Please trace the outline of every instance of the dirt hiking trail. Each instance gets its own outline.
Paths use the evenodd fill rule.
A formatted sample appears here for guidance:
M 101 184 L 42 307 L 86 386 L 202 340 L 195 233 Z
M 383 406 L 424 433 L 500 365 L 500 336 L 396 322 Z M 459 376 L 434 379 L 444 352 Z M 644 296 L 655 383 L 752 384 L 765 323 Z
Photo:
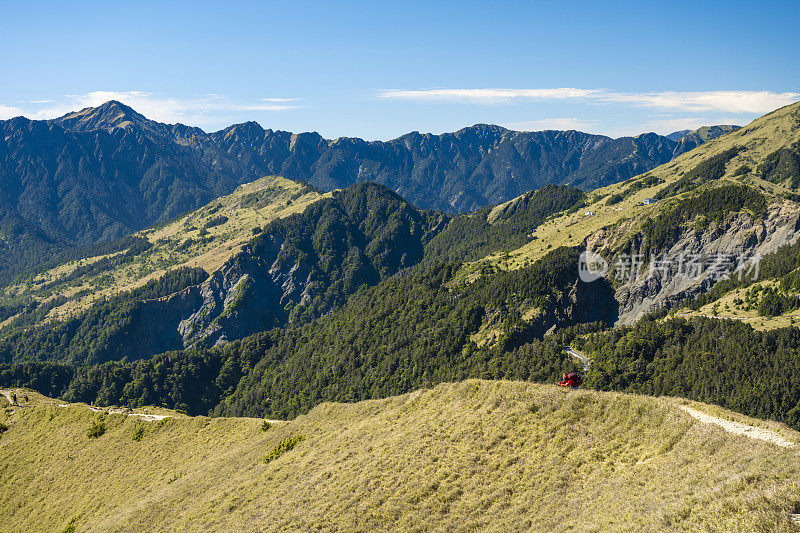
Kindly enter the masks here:
M 789 448 L 793 448 L 797 446 L 795 443 L 784 438 L 776 432 L 766 429 L 731 421 L 704 413 L 690 407 L 681 405 L 680 408 L 702 423 L 712 424 L 720 426 L 726 431 L 734 434 L 743 435 L 753 439 L 762 440 L 781 447 Z

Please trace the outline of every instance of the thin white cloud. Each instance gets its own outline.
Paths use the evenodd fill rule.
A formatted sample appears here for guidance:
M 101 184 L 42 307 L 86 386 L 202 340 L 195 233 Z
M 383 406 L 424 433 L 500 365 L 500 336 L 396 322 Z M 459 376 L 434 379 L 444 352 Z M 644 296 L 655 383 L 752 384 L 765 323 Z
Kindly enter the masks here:
M 402 90 L 394 89 L 378 91 L 378 98 L 408 100 L 481 103 L 488 104 L 518 100 L 581 100 L 587 102 L 617 103 L 631 106 L 678 110 L 688 112 L 709 111 L 762 114 L 800 100 L 800 93 L 792 92 L 752 91 L 659 91 L 638 93 L 601 89 L 560 88 L 546 89 L 516 89 L 489 88 L 485 89 L 440 89 Z
M 498 88 L 476 89 L 443 89 L 408 90 L 391 89 L 378 92 L 379 98 L 413 100 L 467 101 L 487 103 L 517 99 L 537 99 L 541 100 L 552 99 L 587 98 L 602 91 L 570 88 L 536 89 L 504 89 Z
M 636 93 L 610 92 L 599 97 L 598 100 L 613 102 L 629 103 L 637 106 L 688 111 L 717 111 L 733 113 L 765 113 L 800 100 L 800 93 L 789 92 L 777 93 L 769 91 L 717 91 L 695 92 L 680 92 L 669 91 L 665 92 Z
M 12 106 L 7 106 L 0 104 L 0 120 L 4 120 L 24 115 L 24 111 L 20 108 Z
M 305 107 L 288 103 L 289 99 L 277 101 L 261 100 L 250 102 L 236 101 L 220 95 L 212 94 L 183 98 L 166 97 L 153 93 L 141 91 L 93 91 L 85 94 L 65 95 L 64 99 L 56 103 L 43 101 L 38 103 L 52 103 L 53 105 L 29 109 L 25 109 L 0 105 L 0 118 L 8 118 L 21 115 L 35 119 L 50 119 L 87 107 L 96 107 L 110 100 L 116 100 L 128 105 L 140 113 L 153 120 L 169 123 L 179 122 L 194 125 L 217 124 L 220 113 L 264 111 L 285 111 Z
M 586 121 L 573 117 L 559 117 L 557 118 L 550 118 L 535 120 L 516 122 L 503 124 L 504 127 L 518 131 L 566 130 L 575 130 L 587 132 L 592 132 L 597 130 L 597 121 Z
M 299 98 L 262 98 L 259 100 L 263 101 L 270 102 L 290 102 L 299 100 Z

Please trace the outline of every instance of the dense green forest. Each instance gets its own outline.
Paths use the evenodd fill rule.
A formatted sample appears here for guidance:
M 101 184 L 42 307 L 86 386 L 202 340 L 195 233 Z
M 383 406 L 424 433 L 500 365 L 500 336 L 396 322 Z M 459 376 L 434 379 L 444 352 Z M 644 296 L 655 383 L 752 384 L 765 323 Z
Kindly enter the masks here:
M 472 213 L 455 217 L 425 246 L 425 265 L 429 266 L 441 262 L 472 261 L 498 251 L 518 248 L 530 240 L 529 234 L 549 217 L 557 213 L 571 209 L 581 204 L 586 197 L 585 193 L 578 189 L 565 186 L 548 185 L 540 189 L 526 194 L 505 206 L 498 207 L 499 212 L 495 219 L 489 220 L 494 208 L 485 208 Z
M 55 361 L 77 364 L 96 364 L 110 360 L 137 359 L 144 349 L 141 344 L 146 337 L 135 329 L 143 325 L 136 320 L 145 300 L 157 298 L 174 293 L 186 287 L 198 284 L 207 278 L 208 274 L 201 268 L 179 268 L 167 272 L 163 277 L 149 282 L 140 288 L 105 299 L 91 307 L 86 313 L 61 321 L 43 322 L 47 312 L 53 305 L 36 308 L 15 320 L 14 327 L 0 338 L 0 362 Z M 159 324 L 148 324 L 154 331 Z
M 301 323 L 320 316 L 342 305 L 361 287 L 374 285 L 400 270 L 416 264 L 423 258 L 425 244 L 448 219 L 445 215 L 417 210 L 393 192 L 380 185 L 364 183 L 334 193 L 332 198 L 321 200 L 304 211 L 272 222 L 252 238 L 245 250 L 232 258 L 223 269 L 233 277 L 249 275 L 248 283 L 240 285 L 238 297 L 220 320 L 241 321 L 234 311 L 245 307 L 253 327 L 241 336 L 290 322 Z M 19 314 L 0 334 L 0 363 L 45 360 L 81 364 L 123 359 L 135 359 L 185 347 L 177 331 L 181 315 L 155 317 L 144 301 L 169 295 L 203 281 L 208 276 L 200 269 L 179 269 L 142 288 L 104 299 L 84 312 L 63 321 L 42 322 L 50 309 L 64 302 L 59 298 L 40 305 L 30 298 L 7 298 L 0 308 L 0 316 L 7 318 Z M 120 267 L 145 250 L 151 244 L 144 238 L 130 237 L 123 241 L 130 247 L 125 251 L 77 268 L 65 280 Z M 279 269 L 296 273 L 296 287 L 293 292 L 272 286 L 272 273 Z M 285 302 L 278 301 L 286 293 Z
M 115 362 L 74 368 L 66 385 L 67 367 L 50 363 L 8 365 L 1 367 L 0 378 L 4 384 L 53 383 L 48 390 L 69 400 L 137 406 L 156 403 L 197 413 L 282 416 L 296 416 L 324 400 L 348 401 L 398 393 L 440 382 L 475 377 L 498 377 L 539 380 L 555 379 L 563 368 L 574 365 L 562 351 L 562 334 L 537 341 L 543 332 L 521 318 L 520 309 L 551 306 L 576 282 L 578 250 L 561 247 L 530 267 L 486 277 L 472 284 L 448 288 L 457 267 L 450 265 L 437 266 L 417 274 L 398 276 L 356 295 L 346 307 L 313 323 L 261 333 L 211 350 L 191 350 L 167 353 L 139 362 Z M 500 328 L 498 342 L 480 348 L 470 338 L 485 322 Z
M 746 269 L 741 275 L 734 275 L 719 281 L 708 292 L 699 295 L 687 303 L 688 307 L 697 310 L 704 306 L 717 300 L 730 291 L 739 288 L 748 287 L 760 280 L 778 280 L 780 289 L 785 292 L 800 290 L 800 248 L 800 240 L 792 244 L 785 245 L 760 259 L 757 272 L 752 269 Z
M 759 333 L 742 322 L 699 318 L 689 320 L 645 318 L 634 326 L 611 330 L 587 316 L 584 323 L 560 329 L 544 338 L 519 316 L 520 310 L 530 305 L 547 305 L 574 282 L 574 249 L 559 249 L 531 267 L 484 278 L 471 285 L 448 287 L 455 269 L 445 265 L 392 279 L 356 295 L 346 307 L 313 323 L 256 334 L 218 348 L 165 353 L 143 361 L 74 366 L 46 362 L 0 365 L 0 384 L 32 387 L 67 400 L 136 406 L 158 404 L 200 414 L 293 417 L 326 400 L 349 401 L 391 395 L 442 382 L 475 377 L 553 381 L 564 371 L 578 368 L 562 351 L 568 343 L 591 354 L 592 366 L 586 385 L 593 388 L 659 395 L 673 395 L 721 405 L 755 417 L 776 419 L 800 428 L 800 337 L 796 327 Z M 496 324 L 501 331 L 496 343 L 479 347 L 470 336 L 487 324 Z
M 146 239 L 133 236 L 128 236 L 108 242 L 82 246 L 74 246 L 51 239 L 40 231 L 34 229 L 18 218 L 11 216 L 4 217 L 0 209 L 0 287 L 15 280 L 23 281 L 35 273 L 41 272 L 68 262 L 127 250 L 129 254 L 137 254 L 144 250 Z
M 603 390 L 615 390 L 654 395 L 680 396 L 729 408 L 754 417 L 783 421 L 795 428 L 800 428 L 800 340 L 800 329 L 790 328 L 760 332 L 738 321 L 694 318 L 690 320 L 674 319 L 665 321 L 643 320 L 633 326 L 590 335 L 585 339 L 575 339 L 576 346 L 591 354 L 592 366 L 586 385 Z
M 303 291 L 288 298 L 286 319 L 278 320 L 275 325 L 307 322 L 343 305 L 348 297 L 364 286 L 372 286 L 402 270 L 420 262 L 425 252 L 425 246 L 448 221 L 448 217 L 440 213 L 419 210 L 385 187 L 372 183 L 362 183 L 334 192 L 332 198 L 320 200 L 299 213 L 272 222 L 253 238 L 243 253 L 232 259 L 230 263 L 249 261 L 262 267 L 254 279 L 268 279 L 272 271 L 296 269 L 303 274 L 308 282 Z M 260 305 L 270 305 L 262 299 Z
M 511 199 L 546 184 L 570 184 L 587 190 L 633 177 L 730 130 L 718 127 L 712 134 L 687 136 L 677 140 L 653 134 L 616 138 L 571 131 L 516 132 L 484 123 L 441 135 L 411 133 L 390 141 L 367 141 L 356 138 L 325 139 L 318 134 L 265 130 L 252 121 L 210 134 L 195 128 L 152 121 L 120 102 L 110 101 L 100 106 L 47 121 L 18 118 L 0 121 L 0 278 L 0 284 L 50 261 L 55 256 L 67 257 L 79 246 L 109 241 L 197 208 L 245 183 L 270 174 L 308 182 L 319 190 L 330 191 L 366 181 L 384 184 L 421 208 L 460 214 Z
M 767 201 L 765 196 L 753 188 L 741 185 L 722 185 L 676 201 L 659 211 L 657 215 L 648 218 L 643 222 L 639 233 L 631 235 L 619 249 L 624 253 L 633 253 L 634 245 L 641 243 L 638 252 L 645 257 L 652 256 L 668 248 L 676 243 L 682 233 L 683 225 L 700 217 L 698 229 L 702 229 L 713 223 L 720 223 L 731 213 L 746 210 L 755 218 L 764 218 L 766 211 Z
M 705 159 L 693 168 L 687 172 L 678 180 L 669 186 L 662 189 L 656 196 L 657 199 L 661 199 L 676 195 L 684 192 L 696 190 L 699 186 L 725 176 L 726 165 L 732 159 L 742 150 L 740 147 L 733 147 L 723 152 Z
M 322 354 L 313 355 L 325 334 L 307 326 L 283 339 L 280 331 L 254 335 L 220 349 L 166 353 L 145 361 L 77 367 L 48 363 L 0 365 L 0 382 L 5 386 L 28 386 L 67 400 L 136 406 L 156 404 L 185 410 L 189 413 L 289 417 L 302 413 L 324 400 L 349 401 L 400 393 L 438 383 L 474 377 L 553 381 L 563 372 L 579 368 L 562 350 L 569 343 L 591 354 L 593 364 L 586 383 L 590 388 L 682 397 L 717 404 L 754 417 L 779 420 L 800 429 L 800 331 L 793 327 L 761 333 L 738 321 L 696 318 L 663 320 L 644 319 L 632 327 L 601 331 L 601 324 L 587 324 L 562 329 L 542 339 L 533 339 L 514 348 L 478 348 L 470 344 L 458 347 L 458 328 L 449 323 L 430 328 L 430 333 L 444 336 L 440 343 L 430 334 L 415 345 L 411 329 L 398 333 L 395 338 L 368 343 L 370 335 L 358 332 L 364 321 L 345 332 L 341 343 L 331 342 Z M 289 349 L 303 350 L 292 358 Z M 342 323 L 331 322 L 328 332 Z
M 767 156 L 762 164 L 758 166 L 758 171 L 764 179 L 776 183 L 783 183 L 788 181 L 787 185 L 791 188 L 797 188 L 800 184 L 800 141 L 788 148 L 782 148 L 774 152 Z
M 501 207 L 455 217 L 416 209 L 382 186 L 364 183 L 339 192 L 302 212 L 266 225 L 227 266 L 247 270 L 260 261 L 270 269 L 304 268 L 309 281 L 303 302 L 284 307 L 290 319 L 277 327 L 213 348 L 193 347 L 138 360 L 137 314 L 145 302 L 202 282 L 208 274 L 199 269 L 178 269 L 144 287 L 103 301 L 76 318 L 35 327 L 51 307 L 23 298 L 0 307 L 1 317 L 23 312 L 0 343 L 0 385 L 29 386 L 50 395 L 102 405 L 162 405 L 195 414 L 295 417 L 323 401 L 350 401 L 387 396 L 441 383 L 474 377 L 551 381 L 579 365 L 563 352 L 564 344 L 573 344 L 593 356 L 587 386 L 602 389 L 683 396 L 728 407 L 753 416 L 778 419 L 800 428 L 800 383 L 790 377 L 797 374 L 800 335 L 795 328 L 760 333 L 736 321 L 644 319 L 632 327 L 607 330 L 616 318 L 617 305 L 607 281 L 585 284 L 577 280 L 578 248 L 557 248 L 532 264 L 507 272 L 486 265 L 474 283 L 455 283 L 462 262 L 526 243 L 530 232 L 555 213 L 580 208 L 586 196 L 574 188 L 549 186 Z M 757 190 L 739 185 L 724 185 L 673 201 L 643 224 L 638 241 L 654 250 L 670 245 L 685 223 L 719 224 L 730 213 L 745 210 L 753 217 L 764 217 L 767 199 Z M 800 243 L 781 248 L 761 261 L 761 278 L 779 280 L 778 288 L 763 289 L 758 311 L 769 317 L 800 305 L 788 292 L 800 287 Z M 699 306 L 733 287 L 751 285 L 754 280 L 731 278 L 690 305 Z M 131 242 L 128 251 L 105 261 L 124 261 L 146 244 Z
M 391 395 L 435 383 L 472 377 L 512 377 L 503 361 L 514 349 L 543 334 L 546 326 L 537 320 L 529 323 L 522 320 L 520 311 L 531 308 L 561 307 L 555 303 L 576 282 L 578 251 L 561 247 L 530 267 L 483 277 L 474 283 L 447 289 L 456 269 L 446 265 L 432 268 L 422 274 L 398 277 L 358 295 L 341 311 L 305 327 L 275 332 L 254 366 L 223 405 L 215 410 L 216 414 L 256 414 L 266 412 L 278 416 L 294 416 L 325 400 L 347 401 Z M 497 343 L 480 348 L 469 338 L 486 323 L 499 329 Z M 253 350 L 252 338 L 221 349 L 246 352 Z M 540 368 L 532 369 L 528 363 L 525 372 L 537 380 L 545 377 Z M 555 369 L 547 363 L 548 374 L 555 377 Z
M 404 269 L 417 265 L 419 272 L 452 258 L 464 259 L 499 250 L 507 250 L 527 241 L 527 235 L 552 214 L 578 204 L 585 194 L 574 188 L 549 186 L 509 204 L 490 224 L 487 219 L 489 210 L 453 218 L 439 213 L 418 210 L 382 185 L 363 183 L 333 193 L 333 197 L 316 202 L 302 212 L 271 222 L 255 235 L 241 253 L 233 257 L 223 269 L 232 280 L 246 273 L 248 281 L 238 287 L 234 301 L 217 320 L 230 340 L 278 326 L 303 324 L 345 305 L 349 297 L 361 289 L 375 285 Z M 59 298 L 40 305 L 28 297 L 6 299 L 0 309 L 0 317 L 19 315 L 0 335 L 0 362 L 49 361 L 92 364 L 121 359 L 136 359 L 184 347 L 184 338 L 176 333 L 182 314 L 154 321 L 144 300 L 165 296 L 204 280 L 180 270 L 145 288 L 99 301 L 87 311 L 60 322 L 41 323 L 51 309 L 63 303 Z M 129 249 L 76 269 L 67 279 L 124 265 L 150 245 L 146 239 L 130 237 L 122 241 Z M 278 270 L 291 273 L 278 281 L 285 286 L 276 286 L 273 277 Z M 167 330 L 171 319 L 173 331 Z

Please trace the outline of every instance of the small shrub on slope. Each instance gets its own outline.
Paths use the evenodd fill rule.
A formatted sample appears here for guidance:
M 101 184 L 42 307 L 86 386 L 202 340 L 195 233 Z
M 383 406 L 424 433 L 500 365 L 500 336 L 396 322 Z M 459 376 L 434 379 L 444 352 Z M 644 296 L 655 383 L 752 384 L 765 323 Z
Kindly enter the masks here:
M 143 423 L 138 420 L 132 432 L 132 439 L 137 442 L 141 441 L 144 437 L 145 429 Z
M 102 421 L 94 421 L 91 427 L 87 431 L 87 436 L 90 438 L 98 438 L 103 435 L 106 431 L 106 424 Z
M 285 438 L 268 454 L 264 458 L 265 465 L 274 460 L 278 459 L 280 456 L 294 448 L 296 444 L 303 440 L 306 437 L 303 435 L 297 435 Z

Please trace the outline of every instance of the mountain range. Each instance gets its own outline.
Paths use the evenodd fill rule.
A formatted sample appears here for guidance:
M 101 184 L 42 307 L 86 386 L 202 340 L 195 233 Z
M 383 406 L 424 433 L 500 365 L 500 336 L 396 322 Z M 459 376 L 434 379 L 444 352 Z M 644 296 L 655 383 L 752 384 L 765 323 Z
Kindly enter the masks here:
M 664 163 L 721 134 L 733 130 L 735 126 L 718 126 L 667 137 L 651 134 L 616 139 L 574 131 L 519 132 L 482 124 L 440 135 L 411 133 L 387 142 L 347 138 L 328 140 L 315 133 L 294 133 L 264 129 L 255 122 L 241 123 L 213 133 L 179 124 L 170 125 L 152 121 L 120 102 L 110 101 L 101 106 L 85 109 L 43 122 L 20 117 L 0 122 L 0 276 L 4 280 L 72 247 L 110 241 L 194 209 L 266 174 L 305 181 L 323 192 L 370 180 L 387 186 L 418 207 L 456 213 L 506 201 L 547 184 L 566 184 L 587 190 L 627 179 Z
M 384 185 L 362 182 L 326 194 L 285 178 L 264 177 L 181 217 L 134 234 L 110 247 L 91 249 L 71 262 L 57 263 L 4 287 L 0 304 L 0 378 L 7 383 L 41 383 L 45 393 L 79 401 L 136 405 L 160 404 L 198 414 L 294 417 L 325 400 L 356 400 L 401 393 L 430 384 L 470 377 L 551 380 L 563 366 L 562 347 L 567 343 L 588 347 L 595 369 L 588 379 L 590 386 L 681 395 L 736 407 L 744 412 L 800 424 L 799 387 L 790 382 L 771 386 L 756 369 L 794 365 L 795 328 L 771 331 L 762 322 L 791 324 L 799 315 L 797 238 L 800 221 L 796 183 L 800 109 L 797 104 L 775 111 L 633 178 L 588 192 L 564 185 L 549 185 L 500 204 L 457 215 L 420 209 Z M 763 256 L 763 280 L 720 281 L 713 268 L 702 267 L 695 276 L 680 275 L 681 258 Z M 667 313 L 686 315 L 714 304 L 727 287 L 736 293 L 724 304 L 728 312 L 758 312 L 760 323 L 721 326 L 722 336 L 700 316 L 695 322 L 659 321 Z M 738 368 L 749 377 L 708 388 L 715 375 L 686 381 L 708 350 L 725 354 L 727 368 Z M 576 268 L 583 251 L 602 256 L 610 267 L 594 283 L 581 279 Z M 675 345 L 666 353 L 651 344 L 603 344 L 620 332 L 665 339 Z M 625 257 L 643 257 L 639 275 L 625 276 Z M 638 356 L 648 357 L 655 365 L 638 368 Z M 681 360 L 656 364 L 680 352 Z
M 359 181 L 331 191 L 271 174 L 240 185 L 231 170 L 251 167 L 247 155 L 228 155 L 211 133 L 149 122 L 127 110 L 116 114 L 81 113 L 33 126 L 56 130 L 77 151 L 56 159 L 109 177 L 97 194 L 81 189 L 89 203 L 127 191 L 146 219 L 148 201 L 178 211 L 209 195 L 207 204 L 155 224 L 115 240 L 69 249 L 55 249 L 45 263 L 0 286 L 0 446 L 9 460 L 0 465 L 0 507 L 17 529 L 144 529 L 153 526 L 230 530 L 267 520 L 288 530 L 335 524 L 362 530 L 397 524 L 454 527 L 540 529 L 561 528 L 791 530 L 800 518 L 800 500 L 794 491 L 800 418 L 800 176 L 800 106 L 797 102 L 724 134 L 713 128 L 676 133 L 670 143 L 703 143 L 631 178 L 593 190 L 551 183 L 496 204 L 461 213 L 419 208 L 385 184 Z M 167 192 L 143 199 L 133 192 L 138 171 L 159 168 L 147 176 Z M 184 197 L 166 183 L 179 171 L 188 184 L 199 169 L 210 174 Z M 97 167 L 80 162 L 117 144 L 128 146 Z M 567 371 L 585 376 L 581 391 L 553 386 Z M 586 279 L 586 257 L 601 267 Z M 309 147 L 294 135 L 294 156 Z M 480 126 L 450 136 L 474 136 Z

